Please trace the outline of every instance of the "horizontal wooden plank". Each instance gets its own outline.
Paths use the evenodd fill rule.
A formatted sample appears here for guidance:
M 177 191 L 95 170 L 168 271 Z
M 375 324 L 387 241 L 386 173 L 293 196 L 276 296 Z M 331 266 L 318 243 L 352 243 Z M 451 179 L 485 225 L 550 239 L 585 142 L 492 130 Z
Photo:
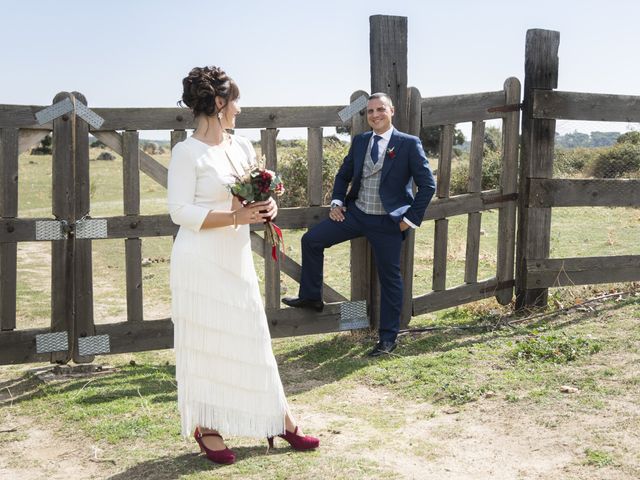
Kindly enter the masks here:
M 533 90 L 533 118 L 576 120 L 634 122 L 640 122 L 640 96 L 605 94 L 543 90 Z
M 168 170 L 167 168 L 145 152 L 139 149 L 138 154 L 139 166 L 140 170 L 162 186 L 167 187 Z M 123 155 L 124 148 L 123 145 L 123 135 L 117 132 L 108 131 L 96 132 L 93 134 L 106 145 L 120 155 Z
M 442 291 L 431 292 L 413 299 L 413 316 L 421 315 L 427 313 L 459 305 L 494 296 L 503 290 L 509 290 L 514 286 L 514 281 L 508 281 L 500 284 L 495 277 L 478 283 L 462 285 Z
M 297 263 L 287 256 L 280 256 L 279 259 L 281 272 L 284 273 L 294 280 L 299 283 L 301 275 L 301 266 Z M 323 284 L 323 292 L 324 300 L 328 302 L 336 302 L 347 301 L 347 299 L 324 282 Z M 264 258 L 264 239 L 256 234 L 252 232 L 251 235 L 252 250 L 262 257 Z M 267 255 L 272 261 L 270 252 Z
M 622 179 L 530 179 L 528 206 L 535 207 L 597 206 L 640 207 L 640 180 Z
M 173 324 L 171 319 L 160 319 L 158 320 L 147 320 L 139 322 L 123 322 L 107 324 L 100 324 L 96 325 L 96 335 L 101 335 L 105 334 L 109 335 L 111 349 L 110 354 L 145 351 L 152 350 L 173 348 Z
M 47 106 L 12 105 L 0 104 L 0 128 L 14 127 L 15 128 L 25 128 L 30 127 L 39 130 L 52 130 L 53 123 L 49 123 L 41 126 L 37 124 L 35 113 L 47 107 Z
M 480 193 L 465 194 L 443 199 L 434 199 L 427 209 L 424 220 L 431 220 L 499 208 L 516 200 L 515 194 L 504 196 L 497 190 L 491 190 Z M 175 235 L 179 229 L 171 220 L 167 213 L 157 215 L 138 215 L 106 217 L 95 217 L 94 219 L 107 219 L 108 239 L 119 238 L 137 238 Z M 283 229 L 295 229 L 308 228 L 327 218 L 329 207 L 321 207 L 297 207 L 280 209 L 276 221 L 277 225 Z M 36 241 L 35 234 L 35 222 L 39 220 L 52 221 L 51 216 L 41 218 L 0 218 L 0 243 L 13 242 Z M 251 231 L 264 231 L 263 225 L 251 225 Z
M 424 220 L 431 220 L 466 214 L 475 212 L 479 212 L 502 207 L 517 200 L 517 194 L 506 195 L 502 195 L 499 190 L 489 190 L 479 193 L 473 193 L 458 195 L 447 198 L 434 198 L 429 205 L 424 216 Z
M 563 286 L 636 281 L 640 280 L 640 255 L 626 255 L 624 256 L 587 257 L 555 259 L 534 259 L 526 261 L 526 273 L 525 284 L 526 288 L 542 288 Z
M 36 362 L 48 362 L 51 357 L 51 353 L 39 354 L 36 353 L 36 343 L 35 339 L 36 335 L 51 333 L 50 328 L 42 328 L 40 329 L 34 329 L 7 331 L 0 332 L 0 365 L 17 364 Z
M 306 127 L 340 126 L 344 125 L 337 113 L 346 105 L 336 106 L 286 106 L 242 107 L 242 113 L 237 119 L 236 128 L 283 128 Z M 89 105 L 91 109 L 105 120 L 99 131 L 128 130 L 176 130 L 193 129 L 195 125 L 193 117 L 189 110 L 184 108 L 159 108 L 151 107 L 129 108 L 107 108 L 93 107 Z M 34 114 L 48 106 L 0 105 L 0 128 L 8 127 L 27 128 L 42 130 L 51 130 L 53 124 L 38 125 Z
M 505 106 L 505 92 L 502 90 L 499 91 L 447 96 L 422 98 L 422 125 L 427 126 L 452 124 L 490 119 L 501 118 L 507 115 L 503 112 L 489 112 L 490 108 Z
M 304 309 L 288 308 L 273 310 L 267 310 L 267 316 L 272 337 L 276 338 L 305 335 L 336 332 L 340 331 L 340 303 L 325 304 L 324 312 L 317 312 Z

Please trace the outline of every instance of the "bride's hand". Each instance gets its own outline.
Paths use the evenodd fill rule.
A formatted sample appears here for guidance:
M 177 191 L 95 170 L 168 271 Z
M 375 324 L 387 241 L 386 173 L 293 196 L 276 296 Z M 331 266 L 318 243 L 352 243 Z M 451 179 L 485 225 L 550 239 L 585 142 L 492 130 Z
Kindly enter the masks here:
M 273 198 L 273 197 L 268 198 L 265 202 L 260 202 L 265 204 L 266 208 L 265 210 L 269 220 L 274 220 L 277 215 L 278 211 L 278 207 L 277 204 Z
M 234 209 L 238 225 L 244 225 L 252 223 L 265 223 L 273 218 L 274 213 L 278 213 L 278 208 L 273 199 L 270 199 L 263 202 L 256 202 L 245 205 L 240 204 L 240 208 Z

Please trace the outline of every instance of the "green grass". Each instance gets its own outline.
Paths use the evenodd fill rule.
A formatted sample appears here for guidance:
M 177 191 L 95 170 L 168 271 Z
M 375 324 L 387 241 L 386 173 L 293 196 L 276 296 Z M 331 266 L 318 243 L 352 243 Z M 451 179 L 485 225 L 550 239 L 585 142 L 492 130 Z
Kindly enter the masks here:
M 375 338 L 360 332 L 277 339 L 273 343 L 287 395 L 295 411 L 323 417 L 314 424 L 325 448 L 308 455 L 297 455 L 282 447 L 266 455 L 264 440 L 230 439 L 241 461 L 223 471 L 230 478 L 290 478 L 398 478 L 394 468 L 380 456 L 381 444 L 408 452 L 416 462 L 438 460 L 438 445 L 427 438 L 416 438 L 410 446 L 395 444 L 395 435 L 415 423 L 441 419 L 443 409 L 472 410 L 475 405 L 500 404 L 517 423 L 519 415 L 534 415 L 544 428 L 562 430 L 573 415 L 592 415 L 596 419 L 639 394 L 638 357 L 640 351 L 640 303 L 637 295 L 598 306 L 596 313 L 586 310 L 499 329 L 508 310 L 489 300 L 413 318 L 411 327 L 439 327 L 432 332 L 402 335 L 397 354 L 374 361 L 364 356 Z M 118 459 L 115 479 L 167 478 L 219 478 L 220 471 L 193 454 L 193 444 L 180 438 L 172 351 L 161 351 L 97 358 L 116 366 L 112 373 L 45 384 L 24 373 L 23 367 L 3 367 L 0 371 L 0 394 L 11 391 L 16 400 L 1 405 L 0 415 L 29 418 L 69 439 L 78 433 L 105 451 L 104 457 Z M 552 257 L 636 254 L 640 218 L 637 209 L 582 209 L 554 209 L 552 217 Z M 48 325 L 50 313 L 50 245 L 44 241 L 18 245 L 18 329 Z M 93 242 L 95 323 L 122 321 L 126 315 L 124 248 L 123 240 L 98 240 Z M 142 269 L 145 318 L 166 318 L 170 315 L 169 262 L 172 238 L 143 238 L 143 256 L 153 261 Z M 50 157 L 21 156 L 19 214 L 24 218 L 51 216 Z M 122 215 L 121 160 L 91 163 L 92 217 Z M 583 433 L 594 440 L 577 463 L 633 471 L 635 464 L 624 456 L 625 443 L 586 424 Z M 431 291 L 433 247 L 433 222 L 426 222 L 416 233 L 414 296 Z M 466 241 L 466 216 L 457 216 L 449 221 L 447 287 L 463 284 Z M 495 275 L 498 211 L 483 212 L 479 279 Z M 327 250 L 325 281 L 348 298 L 350 290 L 348 243 Z M 142 214 L 166 213 L 165 190 L 141 174 Z M 608 287 L 593 286 L 552 291 L 551 301 L 567 304 L 578 298 L 584 299 Z M 285 231 L 286 255 L 299 262 L 301 230 Z M 0 435 L 0 445 L 12 445 L 26 439 L 22 431 Z M 282 295 L 297 293 L 297 283 L 282 275 Z M 564 384 L 579 388 L 579 395 L 568 395 L 559 390 Z M 264 278 L 263 259 L 254 256 L 259 278 Z
M 640 300 L 632 296 L 628 301 L 603 304 L 596 313 L 577 312 L 511 328 L 458 330 L 447 328 L 452 325 L 481 326 L 492 319 L 460 308 L 433 316 L 433 320 L 445 328 L 439 332 L 401 336 L 397 354 L 374 361 L 363 356 L 372 340 L 363 334 L 330 334 L 274 340 L 274 349 L 293 412 L 307 411 L 312 417 L 321 416 L 312 432 L 320 436 L 325 448 L 307 455 L 295 454 L 282 446 L 267 455 L 265 442 L 258 439 L 232 438 L 228 444 L 238 452 L 240 462 L 223 470 L 230 478 L 263 478 L 266 470 L 272 478 L 319 476 L 323 478 L 398 478 L 391 466 L 373 456 L 352 453 L 379 449 L 380 437 L 389 440 L 415 422 L 435 422 L 448 409 L 469 409 L 476 403 L 508 405 L 522 413 L 503 412 L 517 423 L 519 415 L 539 415 L 540 426 L 552 430 L 563 429 L 573 415 L 614 416 L 613 406 L 640 393 L 634 363 L 640 354 Z M 116 367 L 112 372 L 89 377 L 65 379 L 45 384 L 13 367 L 0 372 L 14 380 L 0 386 L 11 390 L 15 398 L 0 409 L 14 417 L 29 416 L 42 428 L 53 428 L 59 434 L 71 438 L 78 433 L 102 450 L 104 459 L 117 458 L 118 478 L 140 479 L 154 471 L 158 478 L 216 478 L 217 469 L 212 469 L 201 457 L 193 455 L 193 444 L 180 438 L 172 351 L 161 351 L 102 357 Z M 513 350 L 528 338 L 548 339 L 556 347 L 559 341 L 586 339 L 600 346 L 598 351 L 584 351 L 567 363 L 535 358 L 514 360 Z M 623 444 L 598 427 L 586 424 L 584 435 L 592 435 L 592 445 L 606 444 L 612 453 L 604 454 L 601 448 L 588 450 L 580 461 L 591 466 L 630 469 L 633 463 L 612 461 L 623 457 Z M 437 446 L 427 438 L 417 438 L 405 450 L 418 462 L 439 459 Z M 563 385 L 574 385 L 581 393 L 569 397 L 558 389 Z M 2 439 L 7 445 L 25 438 L 14 434 Z M 345 442 L 349 448 L 337 447 Z
M 589 449 L 585 450 L 586 463 L 589 465 L 599 467 L 603 467 L 614 464 L 614 460 L 611 455 L 605 452 L 597 450 Z

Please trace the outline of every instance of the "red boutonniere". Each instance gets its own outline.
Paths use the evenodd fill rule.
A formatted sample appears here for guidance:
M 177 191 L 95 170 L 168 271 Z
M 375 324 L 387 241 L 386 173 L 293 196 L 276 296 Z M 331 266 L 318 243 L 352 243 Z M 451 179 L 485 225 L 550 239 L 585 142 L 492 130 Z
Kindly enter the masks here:
M 387 148 L 386 152 L 390 159 L 394 159 L 396 155 L 395 152 L 395 146 L 391 148 Z

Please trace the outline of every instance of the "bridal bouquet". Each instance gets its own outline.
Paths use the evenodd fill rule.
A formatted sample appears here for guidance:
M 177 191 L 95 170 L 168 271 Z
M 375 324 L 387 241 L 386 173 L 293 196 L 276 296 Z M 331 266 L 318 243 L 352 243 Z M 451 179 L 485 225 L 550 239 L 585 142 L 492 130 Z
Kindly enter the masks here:
M 256 166 L 252 166 L 241 177 L 237 176 L 235 183 L 229 186 L 229 191 L 245 205 L 255 202 L 266 200 L 273 196 L 281 196 L 284 192 L 284 186 L 279 176 L 274 172 L 270 170 Z M 282 232 L 280 228 L 271 221 L 271 219 L 267 219 L 265 226 L 265 238 L 272 246 L 272 258 L 277 261 L 277 249 L 284 255 L 284 245 Z

